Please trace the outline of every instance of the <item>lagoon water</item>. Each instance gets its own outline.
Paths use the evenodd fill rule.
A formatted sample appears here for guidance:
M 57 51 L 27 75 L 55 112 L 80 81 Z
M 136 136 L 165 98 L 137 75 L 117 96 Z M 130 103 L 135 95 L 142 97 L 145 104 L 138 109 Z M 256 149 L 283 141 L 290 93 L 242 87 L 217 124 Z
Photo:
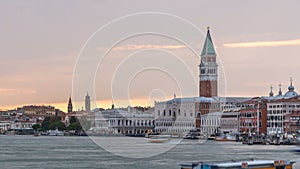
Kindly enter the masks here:
M 31 136 L 12 136 L 0 135 L 0 168 L 7 169 L 24 168 L 29 169 L 33 168 L 58 169 L 64 169 L 81 168 L 90 169 L 95 168 L 106 169 L 121 169 L 125 168 L 136 169 L 152 168 L 175 169 L 179 168 L 178 163 L 183 162 L 208 161 L 214 161 L 238 159 L 247 159 L 251 158 L 260 159 L 287 159 L 299 161 L 293 167 L 300 169 L 300 155 L 292 152 L 297 146 L 252 145 L 250 146 L 235 142 L 223 142 L 207 141 L 201 144 L 196 141 L 190 140 L 185 140 L 178 144 L 168 151 L 152 157 L 144 158 L 132 158 L 119 156 L 106 151 L 96 144 L 88 137 L 70 137 L 48 136 L 41 136 L 37 137 Z M 146 138 L 138 138 L 145 145 L 145 150 L 139 153 L 147 153 L 147 146 L 151 143 L 148 143 Z M 125 138 L 119 136 L 120 143 Z M 115 137 L 110 139 L 116 140 Z M 119 151 L 127 151 L 125 149 Z M 162 143 L 165 144 L 172 144 L 170 143 Z M 126 144 L 121 145 L 126 147 Z

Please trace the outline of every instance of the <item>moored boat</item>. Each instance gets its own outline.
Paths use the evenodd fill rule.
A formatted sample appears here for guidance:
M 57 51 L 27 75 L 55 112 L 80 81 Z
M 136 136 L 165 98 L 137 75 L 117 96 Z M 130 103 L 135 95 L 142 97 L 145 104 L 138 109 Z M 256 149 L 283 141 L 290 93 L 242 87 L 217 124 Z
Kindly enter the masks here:
M 60 131 L 56 129 L 57 130 L 50 130 L 49 132 L 49 136 L 64 136 L 64 132 L 62 131 Z
M 241 169 L 245 168 L 250 169 L 277 169 L 281 168 L 288 169 L 293 169 L 293 165 L 296 161 L 282 160 L 256 160 L 250 159 L 252 160 L 231 161 L 219 162 L 212 162 L 186 163 L 180 164 L 181 168 L 182 169 Z
M 170 141 L 171 137 L 170 135 L 155 135 L 151 136 L 148 140 L 149 143 L 162 143 Z
M 236 141 L 236 136 L 235 136 L 228 134 L 222 134 L 220 135 L 215 137 L 215 141 Z
M 34 136 L 36 137 L 41 135 L 40 134 L 39 132 L 34 132 Z

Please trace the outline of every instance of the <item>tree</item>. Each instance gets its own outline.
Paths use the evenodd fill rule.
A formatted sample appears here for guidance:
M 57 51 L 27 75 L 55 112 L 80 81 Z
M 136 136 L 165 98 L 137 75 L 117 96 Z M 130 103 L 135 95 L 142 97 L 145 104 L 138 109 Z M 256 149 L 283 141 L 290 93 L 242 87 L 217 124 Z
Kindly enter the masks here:
M 56 129 L 63 130 L 65 129 L 65 125 L 62 121 L 61 123 L 61 117 L 56 116 L 53 116 L 49 117 L 45 117 L 44 121 L 42 123 L 42 128 L 44 131 L 47 130 L 54 130 Z
M 76 123 L 71 123 L 67 128 L 67 130 L 82 130 L 82 128 L 79 122 L 74 122 Z
M 78 119 L 76 117 L 72 116 L 71 115 L 70 122 L 70 123 L 74 123 L 78 122 Z
M 66 128 L 65 124 L 64 123 L 60 121 L 56 121 L 56 122 L 51 123 L 49 127 L 51 130 L 55 130 L 56 129 L 61 130 L 65 130 Z
M 61 117 L 57 116 L 51 116 L 49 122 L 52 123 L 56 122 L 61 121 Z
M 42 130 L 42 126 L 39 124 L 34 124 L 33 126 L 32 124 L 32 128 L 37 131 L 38 130 Z
M 42 123 L 42 128 L 45 132 L 45 130 L 49 130 L 50 129 L 49 125 L 50 127 L 50 117 L 45 117 L 45 118 Z

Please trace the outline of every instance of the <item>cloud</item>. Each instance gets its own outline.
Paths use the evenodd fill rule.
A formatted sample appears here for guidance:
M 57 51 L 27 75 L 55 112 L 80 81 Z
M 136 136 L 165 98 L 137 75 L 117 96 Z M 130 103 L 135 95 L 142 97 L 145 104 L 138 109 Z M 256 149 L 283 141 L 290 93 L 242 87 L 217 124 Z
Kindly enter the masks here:
M 295 39 L 293 40 L 275 41 L 263 41 L 249 42 L 235 43 L 231 43 L 223 44 L 224 47 L 231 48 L 244 48 L 261 47 L 271 47 L 288 46 L 300 46 L 300 39 Z
M 111 50 L 117 51 L 126 50 L 131 50 L 148 49 L 177 49 L 186 48 L 186 46 L 184 45 L 154 45 L 150 44 L 146 45 L 145 44 L 141 44 L 139 45 L 130 45 L 115 47 Z M 99 50 L 106 50 L 106 48 L 98 47 Z
M 28 95 L 35 94 L 36 92 L 35 90 L 31 89 L 21 89 L 5 88 L 0 88 L 0 94 L 3 95 Z
M 5 94 L 13 92 L 17 91 L 15 90 L 17 89 L 5 88 L 0 88 L 0 94 Z

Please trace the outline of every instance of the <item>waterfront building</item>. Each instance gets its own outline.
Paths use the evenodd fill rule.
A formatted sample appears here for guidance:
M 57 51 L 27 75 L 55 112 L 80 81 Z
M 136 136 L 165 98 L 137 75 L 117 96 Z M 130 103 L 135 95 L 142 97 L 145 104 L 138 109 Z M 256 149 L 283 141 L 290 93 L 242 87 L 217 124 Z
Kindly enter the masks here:
M 218 97 L 218 101 L 220 104 L 220 111 L 225 112 L 238 111 L 238 110 L 246 108 L 248 104 L 247 105 L 247 101 L 251 100 L 251 98 L 249 97 Z
M 95 115 L 95 126 L 90 130 L 94 133 L 92 134 L 108 135 L 106 134 L 119 135 L 121 134 L 126 135 L 141 135 L 149 133 L 153 133 L 154 127 L 154 117 L 152 113 L 149 113 L 153 111 L 151 108 L 149 111 L 144 112 L 128 106 L 127 110 L 123 109 L 116 109 L 115 110 L 114 105 L 112 109 L 103 110 L 97 109 L 93 110 Z
M 12 121 L 10 125 L 10 129 L 14 130 L 23 129 L 32 129 L 32 124 L 33 126 L 36 122 L 32 120 L 31 121 L 27 120 L 19 120 L 17 121 Z
M 3 133 L 11 128 L 11 121 L 0 121 L 0 134 Z
M 223 112 L 215 112 L 207 114 L 201 116 L 201 133 L 205 134 L 206 135 L 210 135 L 215 134 L 220 132 L 220 125 L 221 119 Z
M 240 132 L 244 132 L 251 133 L 259 131 L 258 128 L 261 127 L 261 122 L 258 120 L 260 115 L 259 116 L 256 108 L 252 108 L 254 109 L 243 109 L 239 111 L 240 115 L 239 120 L 240 127 L 239 125 Z
M 290 84 L 289 88 L 288 86 L 288 90 L 283 96 L 281 89 L 281 84 L 279 89 L 278 96 L 272 97 L 270 93 L 269 100 L 270 100 L 267 104 L 267 132 L 268 134 L 275 133 L 282 133 L 290 131 L 291 130 L 287 128 L 291 123 L 285 124 L 286 122 L 286 117 L 289 117 L 292 113 L 300 110 L 300 99 L 298 93 L 296 92 L 291 79 Z
M 223 112 L 221 116 L 220 123 L 220 132 L 223 133 L 238 133 L 240 131 L 239 126 L 239 112 L 237 111 L 233 112 Z
M 296 110 L 289 114 L 286 114 L 284 120 L 285 118 L 284 123 L 284 128 L 285 132 L 290 133 L 299 133 L 300 131 L 300 111 L 298 110 Z
M 295 98 L 281 99 L 272 101 L 268 103 L 267 104 L 267 112 L 268 110 L 267 119 L 267 132 L 270 133 L 274 133 L 278 132 L 279 133 L 283 133 L 285 130 L 284 126 L 285 127 L 286 126 L 285 122 L 286 118 L 287 117 L 295 111 L 299 111 L 300 109 L 300 101 L 299 97 L 293 97 Z
M 195 103 L 194 98 L 178 98 L 174 97 L 174 99 L 168 101 L 160 102 L 155 102 L 154 114 L 155 118 L 155 132 L 158 133 L 171 134 L 187 132 L 191 129 L 196 127 L 195 126 L 196 119 L 195 116 L 196 116 L 195 111 Z

